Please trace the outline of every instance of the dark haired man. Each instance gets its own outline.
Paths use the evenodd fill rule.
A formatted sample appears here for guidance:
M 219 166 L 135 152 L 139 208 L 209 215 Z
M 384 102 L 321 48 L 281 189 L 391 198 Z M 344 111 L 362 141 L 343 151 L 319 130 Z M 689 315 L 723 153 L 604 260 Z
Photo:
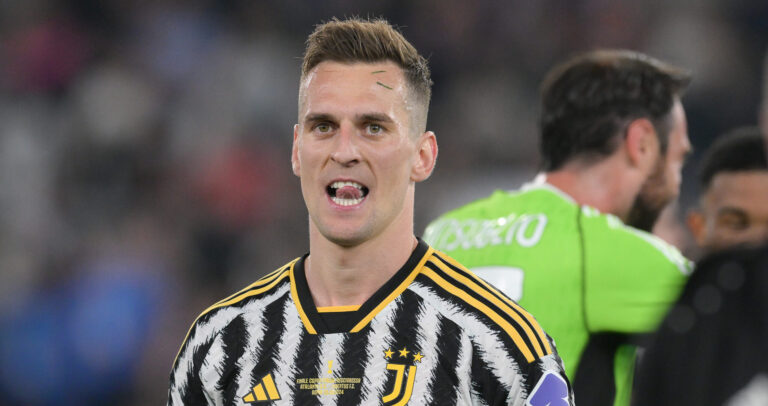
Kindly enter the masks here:
M 698 245 L 705 251 L 718 250 L 739 244 L 748 244 L 768 242 L 768 170 L 763 136 L 757 126 L 735 130 L 719 138 L 708 150 L 701 163 L 700 174 L 701 198 L 698 206 L 689 213 L 687 223 Z
M 439 253 L 413 235 L 414 185 L 430 176 L 438 153 L 435 134 L 425 130 L 431 83 L 427 62 L 388 22 L 351 19 L 321 24 L 308 39 L 300 84 L 298 124 L 294 127 L 292 170 L 298 176 L 309 215 L 310 252 L 206 310 L 194 323 L 172 367 L 168 404 L 385 405 L 571 405 L 574 397 L 553 343 L 530 314 L 450 258 Z
M 670 304 L 675 300 L 690 271 L 690 264 L 676 249 L 648 233 L 624 224 L 630 224 L 649 231 L 662 208 L 678 194 L 682 161 L 690 148 L 681 96 L 690 78 L 685 72 L 637 52 L 602 50 L 582 54 L 554 68 L 547 76 L 542 87 L 541 124 L 541 149 L 544 173 L 517 192 L 497 191 L 493 195 L 443 215 L 426 229 L 425 240 L 467 266 L 532 311 L 555 339 L 580 403 L 591 405 L 627 405 L 630 397 L 636 348 L 631 339 L 635 334 L 652 332 Z

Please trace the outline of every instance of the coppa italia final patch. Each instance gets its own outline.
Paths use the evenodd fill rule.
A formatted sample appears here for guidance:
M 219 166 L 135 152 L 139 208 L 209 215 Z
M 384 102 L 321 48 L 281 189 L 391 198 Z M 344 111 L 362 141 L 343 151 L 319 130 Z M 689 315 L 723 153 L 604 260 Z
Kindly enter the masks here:
M 569 393 L 567 384 L 560 376 L 548 372 L 541 377 L 526 402 L 526 406 L 569 406 L 567 399 Z

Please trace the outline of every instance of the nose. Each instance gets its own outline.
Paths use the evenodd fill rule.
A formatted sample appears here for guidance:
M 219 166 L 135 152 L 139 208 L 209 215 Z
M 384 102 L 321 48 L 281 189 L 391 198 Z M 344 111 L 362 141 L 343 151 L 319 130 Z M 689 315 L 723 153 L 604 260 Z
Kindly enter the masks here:
M 356 128 L 349 123 L 342 123 L 339 130 L 335 136 L 333 148 L 330 156 L 331 160 L 343 166 L 352 166 L 360 162 L 360 156 L 357 144 L 357 138 Z

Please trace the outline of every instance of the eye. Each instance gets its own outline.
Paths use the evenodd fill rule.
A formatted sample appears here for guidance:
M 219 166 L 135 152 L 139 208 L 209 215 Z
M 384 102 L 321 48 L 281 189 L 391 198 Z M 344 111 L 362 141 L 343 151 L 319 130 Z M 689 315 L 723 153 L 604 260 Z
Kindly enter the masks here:
M 739 213 L 734 213 L 730 212 L 722 215 L 718 217 L 718 223 L 723 227 L 731 230 L 738 231 L 746 229 L 749 225 L 749 221 L 746 215 Z
M 384 129 L 381 125 L 377 124 L 369 124 L 368 127 L 368 132 L 371 134 L 377 135 L 382 133 L 383 131 L 384 133 Z
M 317 123 L 319 124 L 315 125 L 314 130 L 319 132 L 322 133 L 327 133 L 331 131 L 332 130 L 332 126 L 328 123 Z

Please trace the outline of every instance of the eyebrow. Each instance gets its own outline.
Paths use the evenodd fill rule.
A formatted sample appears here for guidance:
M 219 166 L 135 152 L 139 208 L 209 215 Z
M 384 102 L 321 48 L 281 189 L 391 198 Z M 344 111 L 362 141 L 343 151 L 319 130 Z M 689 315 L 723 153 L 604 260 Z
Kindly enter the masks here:
M 355 116 L 355 121 L 390 123 L 395 122 L 392 118 L 385 114 L 381 113 L 364 113 Z M 334 122 L 338 120 L 332 115 L 325 113 L 311 113 L 306 116 L 304 120 L 305 123 L 316 122 L 320 122 L 327 121 Z
M 357 116 L 358 119 L 367 122 L 383 122 L 388 123 L 395 122 L 392 118 L 385 114 L 379 113 L 368 113 L 362 114 Z
M 332 115 L 324 113 L 314 113 L 307 115 L 304 120 L 304 122 L 314 122 L 331 121 L 335 121 L 335 120 Z
M 735 207 L 729 206 L 725 206 L 720 208 L 717 212 L 717 216 L 732 215 L 742 217 L 748 220 L 749 216 L 743 209 Z

